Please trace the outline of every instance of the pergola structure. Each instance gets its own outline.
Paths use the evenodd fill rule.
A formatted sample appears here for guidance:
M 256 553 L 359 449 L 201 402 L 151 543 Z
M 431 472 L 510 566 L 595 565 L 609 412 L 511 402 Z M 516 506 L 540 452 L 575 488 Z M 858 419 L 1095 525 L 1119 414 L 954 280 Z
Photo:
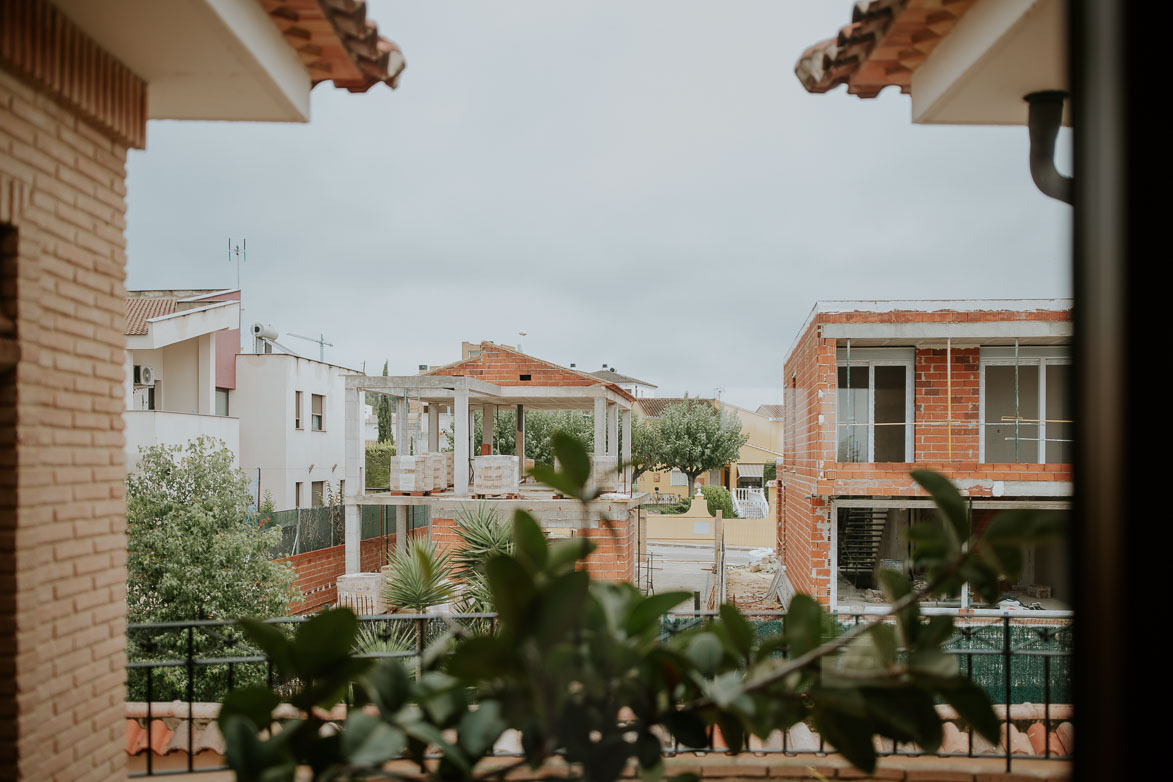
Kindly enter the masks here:
M 594 414 L 594 454 L 612 458 L 621 468 L 618 491 L 603 494 L 591 510 L 606 520 L 623 521 L 644 495 L 632 492 L 630 462 L 633 396 L 616 385 L 583 372 L 546 362 L 486 341 L 474 357 L 413 376 L 350 376 L 346 378 L 346 486 L 345 507 L 346 573 L 359 573 L 360 506 L 384 504 L 397 507 L 397 546 L 407 543 L 407 506 L 429 505 L 433 514 L 455 519 L 463 505 L 484 501 L 496 503 L 504 516 L 521 506 L 549 526 L 582 530 L 594 523 L 578 502 L 557 497 L 545 487 L 525 486 L 515 497 L 477 499 L 470 492 L 470 469 L 475 451 L 492 454 L 495 412 L 503 408 L 516 410 L 516 442 L 519 478 L 525 475 L 525 410 L 577 410 Z M 365 393 L 389 395 L 395 400 L 396 443 L 409 443 L 411 415 L 427 411 L 427 443 L 416 442 L 416 453 L 440 452 L 442 445 L 439 421 L 442 410 L 451 413 L 454 428 L 453 485 L 421 496 L 366 490 L 365 447 L 362 435 L 362 412 Z M 473 415 L 478 408 L 483 414 L 478 448 L 474 446 Z

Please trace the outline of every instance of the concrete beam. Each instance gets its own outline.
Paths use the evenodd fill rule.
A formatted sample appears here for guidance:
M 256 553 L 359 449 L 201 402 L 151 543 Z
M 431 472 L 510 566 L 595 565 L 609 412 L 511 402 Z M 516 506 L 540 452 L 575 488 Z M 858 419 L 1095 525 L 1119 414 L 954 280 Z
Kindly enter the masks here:
M 439 441 L 439 421 L 440 407 L 438 403 L 433 402 L 428 404 L 428 448 L 429 452 L 440 452 Z
M 478 450 L 478 454 L 482 452 L 484 445 L 488 445 L 490 453 L 492 452 L 493 439 L 494 433 L 495 405 L 484 405 L 482 408 L 482 422 L 480 443 L 483 448 Z
M 632 415 L 630 410 L 623 410 L 622 415 L 622 429 L 620 455 L 620 459 L 622 466 L 622 477 L 624 490 L 628 492 L 632 491 L 632 469 L 630 464 L 632 447 Z
M 1052 344 L 1064 344 L 1070 342 L 1074 334 L 1073 323 L 1069 321 L 995 321 L 967 323 L 915 322 L 907 323 L 826 323 L 821 326 L 823 339 L 850 340 L 863 345 L 871 341 L 893 344 L 915 345 L 927 342 L 942 342 L 949 338 L 955 345 L 960 342 L 989 343 L 996 341 L 1008 341 L 1012 344 L 1016 337 L 1020 342 L 1037 341 Z

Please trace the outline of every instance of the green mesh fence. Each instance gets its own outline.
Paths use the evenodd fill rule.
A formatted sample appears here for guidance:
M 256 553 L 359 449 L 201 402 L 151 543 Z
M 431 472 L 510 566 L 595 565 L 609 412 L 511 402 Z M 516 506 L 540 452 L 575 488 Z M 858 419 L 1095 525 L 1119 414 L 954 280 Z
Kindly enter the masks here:
M 265 526 L 273 525 L 280 528 L 282 535 L 280 543 L 269 551 L 272 558 L 281 558 L 344 544 L 344 507 L 339 505 L 271 512 L 260 519 Z M 377 505 L 373 506 L 360 506 L 360 540 L 366 540 L 395 532 L 395 507 Z M 428 506 L 408 506 L 410 531 L 430 525 L 430 514 Z
M 1071 622 L 1063 620 L 1047 620 L 1013 619 L 1007 626 L 1001 618 L 957 620 L 954 636 L 944 648 L 959 655 L 959 667 L 984 689 L 994 703 L 1006 703 L 1007 664 L 1009 667 L 1010 703 L 1071 703 L 1072 653 L 1073 642 Z M 708 619 L 675 615 L 664 617 L 662 637 L 667 637 L 704 623 Z M 782 633 L 783 617 L 750 618 L 759 640 Z M 854 624 L 853 618 L 839 624 L 844 631 Z

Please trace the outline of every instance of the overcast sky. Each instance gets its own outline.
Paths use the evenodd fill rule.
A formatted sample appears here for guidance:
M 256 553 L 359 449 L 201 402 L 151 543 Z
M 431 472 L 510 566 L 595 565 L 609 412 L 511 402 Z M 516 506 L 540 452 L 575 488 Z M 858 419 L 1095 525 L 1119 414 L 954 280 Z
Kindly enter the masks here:
M 876 100 L 805 93 L 792 72 L 801 51 L 850 21 L 848 0 L 701 2 L 368 0 L 370 18 L 403 49 L 409 65 L 396 92 L 381 85 L 359 96 L 322 84 L 313 93 L 311 122 L 305 125 L 151 122 L 146 150 L 129 158 L 129 288 L 235 287 L 235 267 L 227 262 L 227 239 L 247 238 L 249 259 L 241 271 L 246 325 L 261 320 L 284 334 L 326 335 L 326 360 L 378 373 L 389 358 L 393 375 L 458 359 L 461 340 L 518 343 L 537 357 L 594 370 L 605 364 L 658 385 L 660 395 L 713 395 L 747 407 L 780 401 L 783 354 L 818 299 L 1050 297 L 1069 296 L 1069 208 L 1040 194 L 1029 180 L 1027 129 L 913 126 L 907 97 L 890 88 Z M 280 341 L 312 358 L 318 346 L 283 336 Z

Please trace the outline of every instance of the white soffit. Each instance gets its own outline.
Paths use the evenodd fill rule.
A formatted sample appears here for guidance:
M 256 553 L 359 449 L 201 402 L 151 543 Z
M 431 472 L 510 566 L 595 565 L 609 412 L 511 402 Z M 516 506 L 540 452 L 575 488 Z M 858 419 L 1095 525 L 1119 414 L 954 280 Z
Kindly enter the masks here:
M 257 0 L 54 0 L 54 4 L 88 35 L 148 83 L 148 118 L 153 119 L 272 121 L 309 121 L 310 75 Z
M 178 311 L 168 315 L 147 319 L 148 331 L 147 335 L 128 335 L 127 340 L 128 349 L 137 350 L 156 349 L 223 330 L 233 329 L 238 326 L 240 314 L 239 301 L 217 302 L 197 309 Z
M 985 0 L 974 4 L 911 76 L 912 122 L 930 124 L 1025 125 L 1027 120 L 1026 94 L 1042 90 L 1068 90 L 1065 4 L 1059 0 Z M 1070 125 L 1069 112 L 1065 111 L 1064 124 Z

